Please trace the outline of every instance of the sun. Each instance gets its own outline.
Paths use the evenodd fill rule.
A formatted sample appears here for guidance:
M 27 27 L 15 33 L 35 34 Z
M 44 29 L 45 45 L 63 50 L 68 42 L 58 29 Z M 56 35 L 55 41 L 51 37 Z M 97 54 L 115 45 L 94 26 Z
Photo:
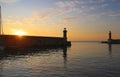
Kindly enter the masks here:
M 18 32 L 17 30 L 15 34 L 19 36 L 22 36 L 26 34 L 27 33 L 22 30 L 18 30 Z

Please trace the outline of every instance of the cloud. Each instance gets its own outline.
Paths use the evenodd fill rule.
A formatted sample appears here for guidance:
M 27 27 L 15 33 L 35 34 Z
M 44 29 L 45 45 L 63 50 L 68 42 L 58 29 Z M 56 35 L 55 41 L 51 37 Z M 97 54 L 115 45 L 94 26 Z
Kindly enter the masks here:
M 61 8 L 71 7 L 75 7 L 77 3 L 76 1 L 59 1 L 61 2 L 57 2 L 56 5 Z
M 102 4 L 101 7 L 103 8 L 108 6 L 110 4 Z
M 104 2 L 107 0 L 70 0 L 72 1 L 68 0 L 64 0 L 66 1 L 59 1 L 54 4 L 60 9 L 65 9 L 69 10 L 67 9 L 71 10 L 68 12 L 72 12 L 75 11 L 73 12 L 86 13 L 92 11 L 96 11 L 96 10 L 104 8 L 108 6 L 108 4 Z
M 74 7 L 81 4 L 88 4 L 99 3 L 103 3 L 107 0 L 70 0 L 72 1 L 68 0 L 64 0 L 66 1 L 62 1 L 56 2 L 56 5 L 61 8 L 66 7 Z
M 0 0 L 0 2 L 5 3 L 11 3 L 19 1 L 20 0 Z
M 35 13 L 34 11 L 34 16 L 39 19 L 42 19 L 46 16 L 44 15 L 43 15 L 41 11 L 36 11 Z
M 92 0 L 89 1 L 85 0 L 73 0 L 71 1 L 68 0 L 64 1 L 59 1 L 54 4 L 58 7 L 53 8 L 49 8 L 41 10 L 38 10 L 34 12 L 32 17 L 28 17 L 23 20 L 30 22 L 28 21 L 33 22 L 38 22 L 43 21 L 52 20 L 52 18 L 54 18 L 60 15 L 62 15 L 73 12 L 75 13 L 78 12 L 77 14 L 81 14 L 79 13 L 83 14 L 87 13 L 91 11 L 96 11 L 98 9 L 103 8 L 109 5 L 102 2 L 105 2 L 105 0 L 96 0 L 98 1 Z M 87 5 L 83 5 L 81 6 L 80 4 L 95 3 L 99 3 L 99 2 L 104 4 L 100 5 L 102 4 L 98 5 L 93 5 L 89 6 Z M 91 16 L 101 16 L 105 14 L 101 13 L 99 14 L 91 14 Z M 64 21 L 67 22 L 71 19 L 69 18 L 65 18 Z
M 108 12 L 108 16 L 113 16 L 117 17 L 120 16 L 120 11 L 116 12 L 112 11 L 113 12 Z
M 68 25 L 70 26 L 73 22 L 75 25 L 76 22 L 79 18 L 79 16 L 71 16 L 67 17 L 61 18 L 61 22 L 60 20 L 61 24 Z
M 106 1 L 107 0 L 89 0 L 88 4 L 89 3 L 102 3 Z
M 116 14 L 112 14 L 108 16 L 120 16 L 120 13 Z
M 56 9 L 52 8 L 48 8 L 46 9 L 45 9 L 41 11 L 41 9 L 39 12 L 39 10 L 33 13 L 34 18 L 36 18 L 38 20 L 43 20 L 47 19 L 51 20 L 51 19 L 60 15 L 61 15 L 72 12 L 73 10 L 77 10 L 76 9 L 66 8 Z

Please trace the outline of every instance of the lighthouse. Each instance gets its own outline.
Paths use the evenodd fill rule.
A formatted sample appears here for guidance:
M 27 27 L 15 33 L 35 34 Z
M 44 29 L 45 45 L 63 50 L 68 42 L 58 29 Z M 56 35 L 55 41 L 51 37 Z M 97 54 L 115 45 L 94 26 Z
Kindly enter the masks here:
M 67 41 L 67 32 L 66 28 L 64 28 L 63 33 L 63 37 L 65 41 L 66 43 Z
M 108 36 L 109 34 L 108 43 L 111 43 L 112 39 L 112 34 L 110 30 L 109 32 Z
M 109 40 L 113 39 L 112 38 L 112 34 L 110 30 L 109 32 Z

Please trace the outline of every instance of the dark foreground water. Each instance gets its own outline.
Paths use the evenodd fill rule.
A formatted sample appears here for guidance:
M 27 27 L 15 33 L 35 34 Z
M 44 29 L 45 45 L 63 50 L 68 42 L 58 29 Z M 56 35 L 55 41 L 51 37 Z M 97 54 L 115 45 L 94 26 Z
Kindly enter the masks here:
M 26 50 L 26 52 L 31 51 L 28 53 L 18 53 L 20 54 L 12 53 L 8 53 L 8 52 L 0 54 L 0 77 L 120 77 L 120 45 L 111 45 L 103 44 L 96 42 L 72 42 L 72 46 L 69 48 L 65 48 L 61 49 L 61 48 L 56 49 L 52 49 L 42 50 L 36 49 Z M 32 54 L 31 52 L 32 50 Z

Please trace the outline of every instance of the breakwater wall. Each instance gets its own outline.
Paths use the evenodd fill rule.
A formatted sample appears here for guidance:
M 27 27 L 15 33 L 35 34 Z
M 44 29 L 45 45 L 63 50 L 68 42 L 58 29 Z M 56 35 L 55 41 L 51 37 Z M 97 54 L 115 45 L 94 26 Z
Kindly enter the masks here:
M 0 35 L 0 44 L 8 48 L 23 47 L 55 47 L 66 46 L 70 46 L 70 42 L 65 42 L 65 39 L 61 37 L 50 37 L 36 36 L 24 36 L 10 35 Z

